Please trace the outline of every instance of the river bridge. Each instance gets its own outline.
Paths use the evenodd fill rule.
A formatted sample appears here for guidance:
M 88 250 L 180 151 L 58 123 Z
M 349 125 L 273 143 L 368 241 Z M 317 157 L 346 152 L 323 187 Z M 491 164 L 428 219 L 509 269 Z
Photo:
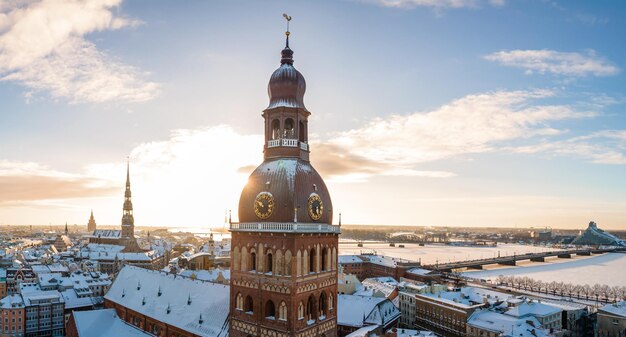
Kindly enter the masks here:
M 535 262 L 545 262 L 545 259 L 550 257 L 565 258 L 571 258 L 576 255 L 581 256 L 590 256 L 593 254 L 600 254 L 612 252 L 624 251 L 624 248 L 589 248 L 587 249 L 579 249 L 552 251 L 534 253 L 518 254 L 482 259 L 431 264 L 422 266 L 422 268 L 446 272 L 450 272 L 455 269 L 460 269 L 462 268 L 482 270 L 484 265 L 501 264 L 499 265 L 515 266 L 517 261 L 529 260 Z

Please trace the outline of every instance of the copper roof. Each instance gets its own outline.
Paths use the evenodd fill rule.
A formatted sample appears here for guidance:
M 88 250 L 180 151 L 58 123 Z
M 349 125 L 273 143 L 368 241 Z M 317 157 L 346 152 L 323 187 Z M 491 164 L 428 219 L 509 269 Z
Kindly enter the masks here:
M 248 181 L 241 194 L 239 205 L 239 222 L 294 222 L 294 216 L 297 211 L 297 222 L 306 223 L 321 223 L 332 224 L 332 213 L 333 209 L 330 195 L 322 178 L 309 162 L 295 158 L 279 158 L 264 161 L 250 176 Z M 274 208 L 270 216 L 266 219 L 259 219 L 254 212 L 254 200 L 260 192 L 269 192 L 274 198 Z M 310 218 L 307 208 L 309 198 L 313 193 L 318 194 L 323 203 L 323 214 L 317 222 Z

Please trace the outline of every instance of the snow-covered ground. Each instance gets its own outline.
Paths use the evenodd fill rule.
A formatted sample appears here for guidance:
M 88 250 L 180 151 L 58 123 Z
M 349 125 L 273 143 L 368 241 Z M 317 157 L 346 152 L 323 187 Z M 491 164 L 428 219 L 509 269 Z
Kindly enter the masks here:
M 514 244 L 500 244 L 495 247 L 462 247 L 443 245 L 432 245 L 420 246 L 417 244 L 406 243 L 404 248 L 400 248 L 397 243 L 395 247 L 390 247 L 388 243 L 371 243 L 365 242 L 362 247 L 358 247 L 356 243 L 349 243 L 341 241 L 339 247 L 339 251 L 341 255 L 345 255 L 367 253 L 372 253 L 415 261 L 421 261 L 422 265 L 456 261 L 463 261 L 473 259 L 491 258 L 499 255 L 504 256 L 516 254 L 521 254 L 556 250 L 551 248 Z
M 531 278 L 548 282 L 557 281 L 582 285 L 587 284 L 591 285 L 598 284 L 604 284 L 612 286 L 624 286 L 626 283 L 626 254 L 622 253 L 611 253 L 589 257 L 579 257 L 571 259 L 548 259 L 546 263 L 532 262 L 525 263 L 517 267 L 512 267 L 498 268 L 487 270 L 465 272 L 464 275 L 474 278 L 481 279 L 495 279 L 499 275 L 508 275 L 527 276 Z

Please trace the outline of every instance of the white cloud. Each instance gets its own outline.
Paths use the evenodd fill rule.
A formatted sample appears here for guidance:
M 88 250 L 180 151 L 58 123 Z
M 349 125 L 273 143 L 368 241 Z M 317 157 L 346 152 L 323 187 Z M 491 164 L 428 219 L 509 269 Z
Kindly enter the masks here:
M 497 62 L 503 65 L 525 69 L 526 74 L 538 73 L 542 74 L 549 73 L 574 77 L 591 75 L 598 76 L 608 76 L 616 74 L 621 70 L 609 62 L 597 56 L 594 50 L 590 50 L 585 53 L 567 52 L 560 52 L 552 50 L 512 50 L 510 51 L 500 51 L 485 56 L 486 60 Z
M 0 160 L 0 205 L 15 207 L 16 206 L 30 205 L 36 202 L 43 202 L 51 200 L 81 198 L 91 197 L 111 192 L 110 182 L 96 177 L 80 174 L 74 174 L 53 170 L 43 165 L 32 162 L 20 162 Z
M 65 0 L 42 0 L 40 1 L 13 1 L 0 7 L 0 79 L 4 81 L 15 81 L 35 92 L 46 91 L 56 98 L 67 98 L 72 102 L 95 102 L 118 101 L 137 102 L 149 100 L 158 95 L 158 85 L 143 79 L 146 75 L 134 67 L 122 63 L 96 48 L 95 44 L 85 39 L 86 34 L 94 32 L 119 29 L 125 27 L 137 25 L 139 21 L 129 20 L 112 12 L 121 4 L 121 0 L 95 0 L 87 1 Z
M 504 5 L 505 0 L 432 0 L 361 0 L 367 2 L 372 2 L 385 7 L 404 8 L 427 7 L 438 9 L 451 8 L 455 9 L 458 8 L 473 8 L 481 6 L 483 4 L 487 4 L 498 7 Z
M 626 130 L 602 130 L 588 135 L 573 137 L 565 140 L 549 142 L 544 142 L 537 144 L 510 148 L 509 150 L 522 153 L 546 153 L 564 156 L 582 158 L 598 164 L 610 164 L 621 165 L 626 164 Z
M 415 165 L 473 153 L 496 151 L 508 141 L 530 139 L 535 136 L 547 137 L 559 134 L 563 132 L 550 126 L 550 122 L 561 120 L 582 118 L 595 116 L 594 112 L 576 110 L 566 105 L 543 105 L 533 104 L 535 100 L 552 96 L 553 92 L 542 90 L 535 91 L 503 91 L 471 95 L 455 100 L 432 111 L 393 116 L 375 119 L 363 127 L 340 133 L 327 142 L 335 147 L 335 153 L 345 153 L 377 163 L 381 163 L 397 169 L 413 169 Z

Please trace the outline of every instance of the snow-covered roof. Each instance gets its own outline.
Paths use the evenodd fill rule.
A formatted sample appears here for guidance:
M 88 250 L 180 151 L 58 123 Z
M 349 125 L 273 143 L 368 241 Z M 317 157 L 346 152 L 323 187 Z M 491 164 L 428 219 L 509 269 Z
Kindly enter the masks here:
M 492 304 L 505 300 L 512 296 L 507 294 L 476 287 L 464 287 L 457 291 L 441 291 L 432 293 L 428 292 L 419 293 L 415 296 L 422 296 L 431 298 L 455 306 L 463 308 L 469 308 L 475 306 L 482 305 L 486 302 Z
M 355 255 L 339 255 L 338 258 L 338 263 L 341 264 L 346 264 L 363 263 L 364 261 L 359 256 Z
M 92 233 L 91 237 L 98 238 L 121 238 L 121 230 L 114 230 L 98 229 L 100 230 L 96 230 Z
M 366 255 L 367 260 L 371 263 L 388 267 L 396 267 L 398 262 L 402 260 L 397 258 L 387 256 L 375 255 Z
M 91 307 L 102 302 L 102 297 L 94 297 L 90 296 L 84 297 L 78 297 L 77 293 L 72 289 L 67 290 L 60 292 L 65 304 L 64 305 L 64 309 L 71 309 L 80 308 Z
M 407 271 L 407 273 L 408 273 L 421 276 L 426 276 L 431 274 L 435 274 L 437 273 L 432 270 L 431 270 L 420 268 L 412 268 Z
M 398 328 L 397 331 L 397 337 L 436 337 L 435 333 L 431 331 L 424 331 L 426 330 L 421 331 L 408 329 Z
M 230 270 L 226 269 L 197 270 L 191 270 L 187 269 L 179 272 L 179 275 L 186 277 L 195 278 L 199 280 L 214 282 L 218 281 L 220 273 L 225 280 L 230 280 Z
M 468 325 L 493 332 L 501 333 L 507 335 L 511 335 L 523 337 L 542 337 L 547 335 L 544 330 L 539 329 L 540 323 L 536 318 L 532 317 L 522 318 L 506 315 L 490 310 L 476 310 L 470 317 L 467 322 Z
M 106 300 L 112 301 L 130 309 L 157 320 L 200 336 L 216 336 L 223 331 L 228 331 L 227 317 L 229 312 L 229 286 L 188 278 L 127 265 L 122 268 L 105 297 Z
M 365 296 L 369 296 L 382 297 L 389 298 L 396 288 L 398 282 L 394 279 L 390 277 L 380 277 L 376 278 L 370 278 L 366 279 L 361 282 L 362 285 L 357 292 L 354 293 L 354 295 Z
M 126 247 L 121 245 L 106 244 L 89 243 L 86 247 L 87 251 L 114 252 L 119 252 L 121 251 Z
M 56 303 L 63 302 L 63 299 L 59 291 L 55 290 L 41 290 L 38 285 L 34 284 L 29 284 L 22 283 L 20 286 L 20 292 L 22 296 L 24 302 L 26 306 L 36 305 L 40 303 Z
M 113 336 L 136 337 L 150 337 L 151 335 L 128 324 L 119 318 L 116 314 L 115 309 L 101 309 L 103 310 L 80 311 L 73 311 L 74 320 L 78 333 L 78 337 L 104 337 Z
M 12 294 L 14 295 L 9 295 L 5 297 L 0 300 L 0 307 L 3 309 L 8 309 L 15 308 L 24 307 L 24 302 L 22 298 L 19 294 Z
M 613 315 L 624 317 L 626 317 L 626 301 L 622 301 L 612 304 L 608 304 L 600 308 L 599 310 Z
M 338 295 L 337 325 L 360 327 L 371 324 L 383 326 L 400 317 L 400 311 L 394 306 L 392 302 L 384 298 L 366 296 L 346 295 Z
M 99 261 L 112 261 L 116 259 L 116 258 L 121 261 L 150 261 L 159 254 L 155 251 L 137 252 L 124 252 L 116 251 L 116 247 L 120 247 L 124 248 L 123 246 L 111 245 L 106 245 L 102 244 L 93 250 L 83 250 L 76 252 L 75 256 L 84 259 Z M 115 248 L 100 250 L 101 246 L 112 246 Z M 89 246 L 94 247 L 90 244 Z
M 516 306 L 511 308 L 504 313 L 507 315 L 522 318 L 530 316 L 537 317 L 542 317 L 552 315 L 562 311 L 560 308 L 550 305 L 538 302 L 530 301 L 528 302 L 524 302 Z
M 355 331 L 345 336 L 348 337 L 368 337 L 371 331 L 376 329 L 378 327 L 375 325 L 370 325 L 358 329 Z

